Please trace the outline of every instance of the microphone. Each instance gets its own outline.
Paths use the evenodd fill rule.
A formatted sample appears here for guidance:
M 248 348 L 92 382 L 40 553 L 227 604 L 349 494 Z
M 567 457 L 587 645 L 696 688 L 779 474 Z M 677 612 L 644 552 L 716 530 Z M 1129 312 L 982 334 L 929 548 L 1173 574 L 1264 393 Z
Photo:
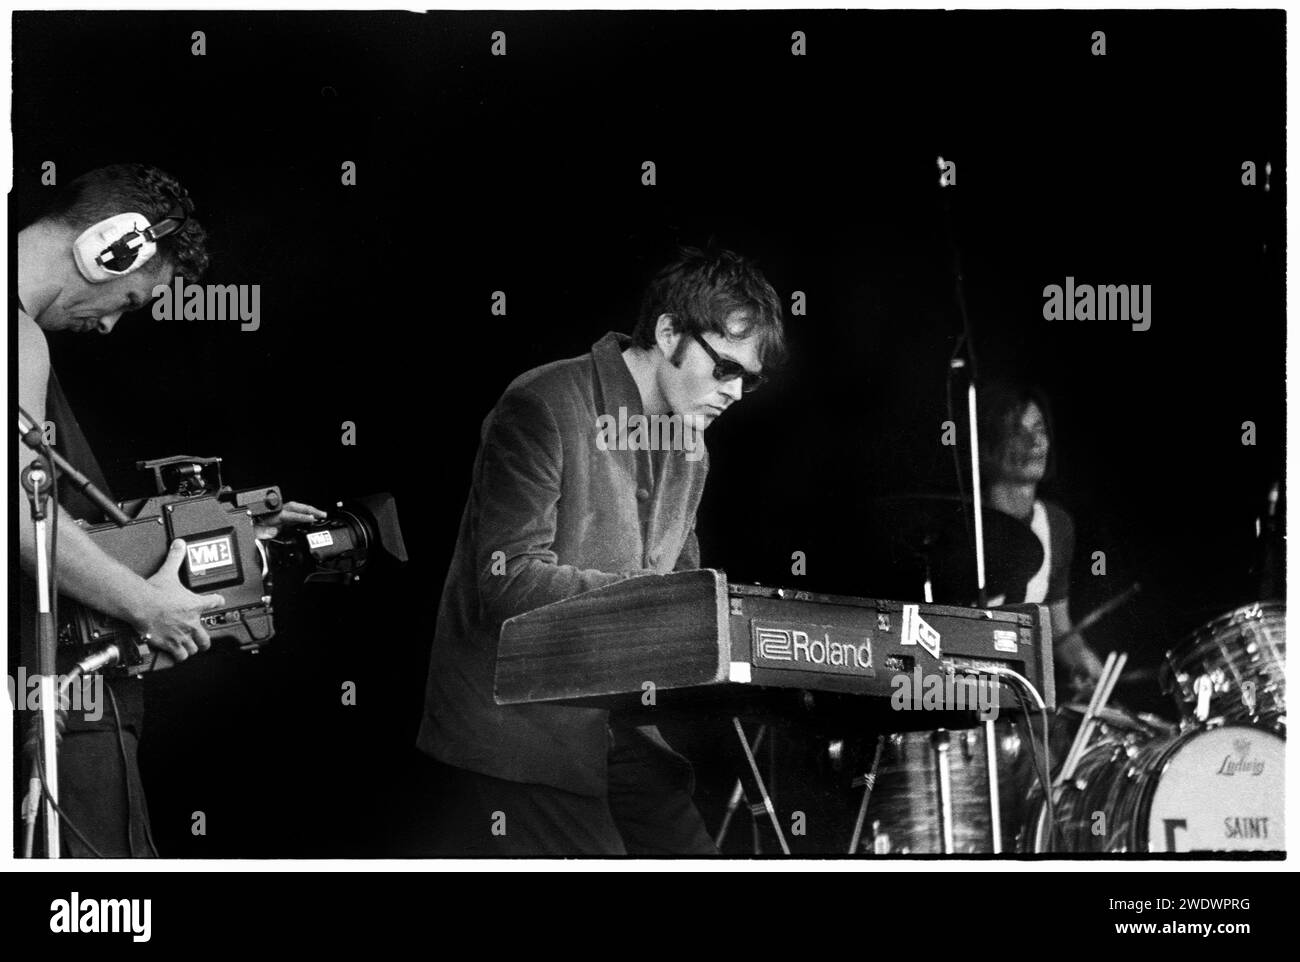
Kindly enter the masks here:
M 18 409 L 18 429 L 22 442 L 39 455 L 49 457 L 62 475 L 66 476 L 74 486 L 101 509 L 110 520 L 120 527 L 127 525 L 131 519 L 85 476 L 45 443 L 43 432 L 32 417 L 19 404 Z

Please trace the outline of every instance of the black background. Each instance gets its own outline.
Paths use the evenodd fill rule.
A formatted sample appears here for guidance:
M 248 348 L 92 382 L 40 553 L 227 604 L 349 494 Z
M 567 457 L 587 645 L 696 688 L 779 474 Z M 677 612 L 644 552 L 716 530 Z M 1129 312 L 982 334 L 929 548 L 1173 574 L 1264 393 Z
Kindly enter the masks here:
M 709 431 L 713 470 L 698 522 L 705 562 L 735 579 L 869 596 L 881 590 L 861 536 L 874 495 L 955 488 L 951 450 L 940 445 L 946 363 L 959 327 L 947 225 L 955 228 L 982 371 L 1033 377 L 1055 400 L 1058 476 L 1050 491 L 1076 519 L 1075 618 L 1138 579 L 1143 595 L 1090 633 L 1098 650 L 1122 649 L 1148 667 L 1185 631 L 1255 596 L 1249 573 L 1255 519 L 1284 456 L 1284 15 L 1281 11 L 268 14 L 16 13 L 13 32 L 14 226 L 26 224 L 44 201 L 40 164 L 55 160 L 60 182 L 106 162 L 145 161 L 175 174 L 192 192 L 211 237 L 209 283 L 261 284 L 261 329 L 247 334 L 231 321 L 156 322 L 143 310 L 106 336 L 52 335 L 53 362 L 119 497 L 142 491 L 135 460 L 178 453 L 221 456 L 236 487 L 270 482 L 315 505 L 386 488 L 397 496 L 412 563 L 383 582 L 316 596 L 258 657 L 198 661 L 150 680 L 142 762 L 157 840 L 165 855 L 189 857 L 401 854 L 404 780 L 418 719 L 437 601 L 466 494 L 479 423 L 508 382 L 531 365 L 584 352 L 607 330 L 630 330 L 643 284 L 680 243 L 717 242 L 757 258 L 783 300 L 805 291 L 809 313 L 787 319 L 793 359 L 786 374 Z M 1152 329 L 1139 333 L 1122 321 L 1044 322 L 1042 289 L 1070 275 L 1080 283 L 1152 284 Z M 1151 685 L 1119 692 L 1132 705 L 1173 711 Z M 704 771 L 701 802 L 711 815 L 726 780 Z M 940 195 L 936 156 L 957 162 L 958 185 Z M 508 56 L 490 56 L 492 30 L 506 31 Z M 1241 186 L 1244 160 L 1258 164 L 1260 187 Z M 790 56 L 791 31 L 806 32 L 808 56 Z M 342 681 L 358 683 L 357 707 L 340 705 Z M 1105 550 L 1108 575 L 1090 576 L 1087 560 Z M 494 290 L 507 292 L 508 316 L 490 315 Z M 807 553 L 807 576 L 790 575 L 792 551 Z M 357 163 L 357 187 L 341 186 L 341 163 Z M 342 421 L 357 423 L 357 446 L 340 444 Z M 206 32 L 207 56 L 191 56 L 192 31 Z M 1096 29 L 1107 32 L 1107 56 L 1089 54 Z M 207 813 L 208 835 L 189 834 L 195 810 Z M 640 184 L 644 160 L 657 164 L 657 186 Z M 1241 444 L 1244 420 L 1256 423 L 1257 445 Z

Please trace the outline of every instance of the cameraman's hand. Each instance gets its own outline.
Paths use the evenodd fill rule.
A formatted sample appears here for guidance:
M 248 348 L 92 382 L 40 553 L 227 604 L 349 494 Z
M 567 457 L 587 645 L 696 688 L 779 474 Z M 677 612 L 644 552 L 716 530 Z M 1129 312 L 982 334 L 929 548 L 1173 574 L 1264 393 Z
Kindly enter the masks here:
M 255 517 L 255 532 L 257 538 L 263 540 L 274 538 L 278 533 L 280 526 L 290 526 L 298 524 L 313 523 L 324 520 L 328 517 L 327 512 L 304 503 L 292 501 L 283 504 L 279 511 Z
M 135 626 L 144 636 L 149 645 L 168 654 L 179 663 L 195 652 L 209 648 L 211 639 L 200 621 L 201 613 L 224 606 L 225 600 L 220 594 L 197 594 L 188 590 L 179 580 L 180 565 L 184 562 L 186 547 L 184 540 L 174 540 L 167 555 L 158 571 L 146 581 L 154 590 L 137 616 Z

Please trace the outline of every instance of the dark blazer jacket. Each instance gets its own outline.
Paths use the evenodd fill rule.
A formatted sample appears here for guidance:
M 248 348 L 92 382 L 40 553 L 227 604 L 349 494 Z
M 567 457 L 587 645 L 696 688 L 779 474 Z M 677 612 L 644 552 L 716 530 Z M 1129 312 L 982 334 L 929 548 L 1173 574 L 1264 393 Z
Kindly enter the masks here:
M 495 663 L 501 622 L 510 617 L 629 576 L 699 567 L 694 521 L 709 466 L 701 435 L 696 452 L 603 450 L 597 445 L 599 415 L 643 414 L 638 389 L 620 353 L 631 344 L 626 336 L 610 332 L 587 355 L 543 365 L 515 379 L 484 421 L 470 489 L 440 604 L 430 662 L 424 715 L 416 743 L 423 751 L 448 764 L 507 780 L 547 785 L 586 795 L 604 795 L 610 734 L 606 711 L 552 706 L 497 706 L 493 697 Z M 668 752 L 657 731 L 641 733 Z

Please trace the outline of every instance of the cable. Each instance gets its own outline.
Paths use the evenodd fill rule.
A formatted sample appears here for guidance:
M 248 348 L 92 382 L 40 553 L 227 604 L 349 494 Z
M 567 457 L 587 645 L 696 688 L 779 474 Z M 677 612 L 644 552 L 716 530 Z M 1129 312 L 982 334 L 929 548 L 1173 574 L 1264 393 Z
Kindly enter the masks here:
M 126 794 L 126 806 L 127 812 L 126 829 L 129 857 L 136 858 L 133 829 L 133 804 L 130 775 L 130 769 L 118 705 L 112 686 L 105 680 L 104 684 L 109 696 L 114 718 L 114 722 L 123 768 L 124 785 Z
M 114 692 L 106 678 L 105 683 L 114 717 L 114 724 L 123 765 L 127 808 L 127 830 L 128 850 L 132 858 L 137 857 L 132 830 L 134 805 L 129 772 L 130 768 L 118 703 Z M 43 749 L 38 738 L 30 744 L 42 790 L 42 800 L 48 800 L 62 821 L 91 852 L 97 859 L 105 857 L 86 837 L 52 797 L 49 791 L 44 767 L 42 763 Z M 80 668 L 73 668 L 60 688 L 61 697 L 80 674 Z M 159 856 L 147 822 L 145 828 L 147 839 L 155 857 Z M 59 721 L 63 723 L 62 696 L 60 702 Z M 60 724 L 57 730 L 61 740 L 64 725 Z M 25 850 L 30 850 L 25 838 Z M 31 832 L 30 824 L 25 831 Z
M 51 804 L 63 824 L 98 858 L 103 857 L 53 798 L 49 789 L 43 759 L 44 754 L 40 715 L 36 712 L 28 721 L 29 734 L 25 748 L 31 755 L 41 789 L 39 807 L 47 801 Z M 56 727 L 56 745 L 61 744 L 66 727 L 66 710 L 63 705 L 72 684 L 82 674 L 79 666 L 73 668 L 57 690 Z M 24 835 L 24 847 L 25 857 L 31 857 L 32 846 L 31 841 L 35 826 L 34 822 L 25 824 Z
M 1038 745 L 1034 731 L 1033 720 L 1018 687 L 1012 686 L 1024 716 L 1031 749 L 1031 757 L 1036 777 L 1044 793 L 1044 810 L 1047 823 L 1045 845 L 1048 851 L 1052 850 L 1057 832 L 1052 791 L 1049 779 L 1044 777 L 1044 773 L 1039 761 Z M 1047 738 L 1046 713 L 1044 710 L 1044 743 L 1045 747 L 1044 758 L 1047 764 L 1047 770 L 1050 774 L 1050 760 L 1047 760 Z
M 42 798 L 52 806 L 62 822 L 90 851 L 94 857 L 99 858 L 105 857 L 86 837 L 76 826 L 49 793 L 44 766 L 42 762 L 43 749 L 38 745 L 34 758 L 42 788 Z
M 995 671 L 1010 678 L 1032 696 L 1041 715 L 1043 728 L 1043 759 L 1048 775 L 1051 771 L 1049 716 L 1043 699 L 1028 679 L 1011 669 L 1000 666 Z M 1032 719 L 1027 724 L 1031 742 L 1031 749 L 1035 763 L 1035 770 L 1044 791 L 1044 800 L 1046 816 L 1048 821 L 1048 845 L 1052 844 L 1056 835 L 1055 800 L 1049 780 L 1045 778 L 1037 763 L 1038 757 L 1036 744 L 1034 744 Z M 1026 715 L 1030 714 L 1018 692 L 1017 696 Z
M 150 820 L 146 811 L 143 821 L 143 825 L 146 839 L 149 845 L 153 858 L 161 858 L 160 854 L 155 841 L 152 835 Z
M 134 824 L 132 784 L 130 775 L 131 769 L 128 760 L 123 728 L 115 693 L 109 680 L 105 678 L 105 686 L 109 694 L 114 716 L 114 721 L 124 768 L 124 775 L 127 800 L 127 827 L 128 849 L 132 858 L 137 857 L 135 850 L 134 839 L 132 828 Z M 152 836 L 147 810 L 142 821 L 145 837 L 154 859 L 160 857 L 156 844 Z
M 976 675 L 987 672 L 1011 681 L 1011 687 L 1023 714 L 1028 716 L 1031 711 L 1024 697 L 1025 692 L 1031 696 L 1043 718 L 1043 760 L 1049 774 L 1051 770 L 1050 753 L 1050 735 L 1047 709 L 1044 701 L 1032 682 L 1013 669 L 1000 665 L 987 665 L 980 668 L 973 666 L 962 666 L 958 669 L 964 673 Z M 1048 845 L 1053 842 L 1056 829 L 1054 802 L 1050 784 L 1039 764 L 1037 745 L 1034 736 L 1032 719 L 1027 719 L 1027 729 L 1030 737 L 1031 753 L 1036 775 L 1044 792 L 1045 811 L 1048 824 Z
M 1045 707 L 1041 709 L 1044 741 L 1043 748 L 1044 763 L 1048 777 L 1042 783 L 1045 793 L 1045 800 L 1048 823 L 1048 833 L 1049 843 L 1054 840 L 1059 828 L 1056 820 L 1055 809 L 1055 801 L 1050 782 L 1051 764 L 1050 727 L 1048 714 Z

